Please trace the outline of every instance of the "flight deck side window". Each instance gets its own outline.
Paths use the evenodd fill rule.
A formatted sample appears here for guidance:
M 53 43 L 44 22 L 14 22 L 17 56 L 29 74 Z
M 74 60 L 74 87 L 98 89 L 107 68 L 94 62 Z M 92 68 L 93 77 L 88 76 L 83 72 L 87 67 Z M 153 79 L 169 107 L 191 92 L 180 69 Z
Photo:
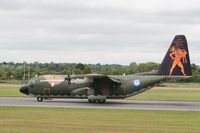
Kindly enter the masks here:
M 35 80 L 32 80 L 32 83 L 35 84 Z
M 34 84 L 30 84 L 30 87 L 33 88 L 34 86 Z

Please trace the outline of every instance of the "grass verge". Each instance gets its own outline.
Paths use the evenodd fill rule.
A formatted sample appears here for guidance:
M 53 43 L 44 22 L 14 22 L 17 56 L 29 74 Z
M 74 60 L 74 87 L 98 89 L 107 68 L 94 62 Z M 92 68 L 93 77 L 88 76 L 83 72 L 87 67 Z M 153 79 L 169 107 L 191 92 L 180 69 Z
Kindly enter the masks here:
M 0 86 L 0 96 L 4 96 L 17 97 L 27 97 L 25 95 L 19 92 L 19 88 L 23 85 L 19 84 L 7 84 L 1 83 Z
M 200 84 L 194 83 L 164 83 L 159 87 L 155 87 L 147 91 L 131 97 L 130 97 L 126 99 L 133 100 L 167 100 L 184 101 L 200 101 Z
M 79 133 L 86 133 L 90 132 L 99 133 L 131 133 L 135 132 L 144 133 L 199 133 L 200 129 L 200 112 L 174 111 L 161 111 L 127 110 L 98 109 L 83 109 L 61 108 L 41 108 L 19 107 L 0 107 L 0 132 L 7 133 L 53 133 L 57 132 L 62 133 L 68 132 Z

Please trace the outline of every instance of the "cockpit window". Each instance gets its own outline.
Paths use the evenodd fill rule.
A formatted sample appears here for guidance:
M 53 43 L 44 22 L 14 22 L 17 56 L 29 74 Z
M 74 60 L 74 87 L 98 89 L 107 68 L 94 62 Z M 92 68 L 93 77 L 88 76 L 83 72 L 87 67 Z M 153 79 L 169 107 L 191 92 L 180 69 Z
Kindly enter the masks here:
M 34 84 L 35 83 L 35 79 L 31 79 L 29 82 L 29 84 Z
M 29 84 L 31 88 L 34 87 L 35 83 L 35 78 L 34 78 L 30 80 L 29 83 Z
M 34 78 L 32 81 L 33 85 L 35 82 Z

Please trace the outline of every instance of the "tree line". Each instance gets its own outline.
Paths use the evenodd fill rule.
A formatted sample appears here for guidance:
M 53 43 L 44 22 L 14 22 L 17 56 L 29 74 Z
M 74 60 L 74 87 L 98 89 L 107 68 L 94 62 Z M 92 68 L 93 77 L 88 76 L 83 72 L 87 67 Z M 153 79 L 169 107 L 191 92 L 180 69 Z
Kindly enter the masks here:
M 99 64 L 101 63 L 96 64 L 92 64 L 72 63 L 56 63 L 52 62 L 48 63 L 38 63 L 40 62 L 28 63 L 25 62 L 23 63 L 5 62 L 1 62 L 3 63 L 0 63 L 0 79 L 6 79 L 4 80 L 11 79 L 21 80 L 24 79 L 28 79 L 28 77 L 34 77 L 37 75 L 55 74 L 55 75 L 59 74 L 63 75 L 72 74 L 88 74 L 93 73 L 111 75 L 121 75 L 125 73 L 126 74 L 132 74 L 150 71 L 158 69 L 160 64 L 152 62 L 142 63 L 137 64 L 136 62 L 132 62 L 128 65 L 108 64 Z M 197 82 L 199 81 L 200 70 L 200 66 L 196 65 L 197 64 L 192 64 L 192 70 L 194 77 L 190 80 Z

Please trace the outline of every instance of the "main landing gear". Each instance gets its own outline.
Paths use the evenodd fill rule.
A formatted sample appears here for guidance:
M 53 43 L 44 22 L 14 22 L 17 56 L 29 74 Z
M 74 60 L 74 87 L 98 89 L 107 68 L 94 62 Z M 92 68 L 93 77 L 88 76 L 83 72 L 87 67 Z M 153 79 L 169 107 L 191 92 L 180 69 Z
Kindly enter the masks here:
M 99 95 L 95 96 L 94 95 L 90 95 L 89 97 L 88 95 L 88 102 L 91 103 L 105 103 L 106 101 L 106 96 Z
M 95 100 L 93 99 L 88 99 L 88 102 L 91 103 L 105 103 L 106 101 L 106 99 Z

